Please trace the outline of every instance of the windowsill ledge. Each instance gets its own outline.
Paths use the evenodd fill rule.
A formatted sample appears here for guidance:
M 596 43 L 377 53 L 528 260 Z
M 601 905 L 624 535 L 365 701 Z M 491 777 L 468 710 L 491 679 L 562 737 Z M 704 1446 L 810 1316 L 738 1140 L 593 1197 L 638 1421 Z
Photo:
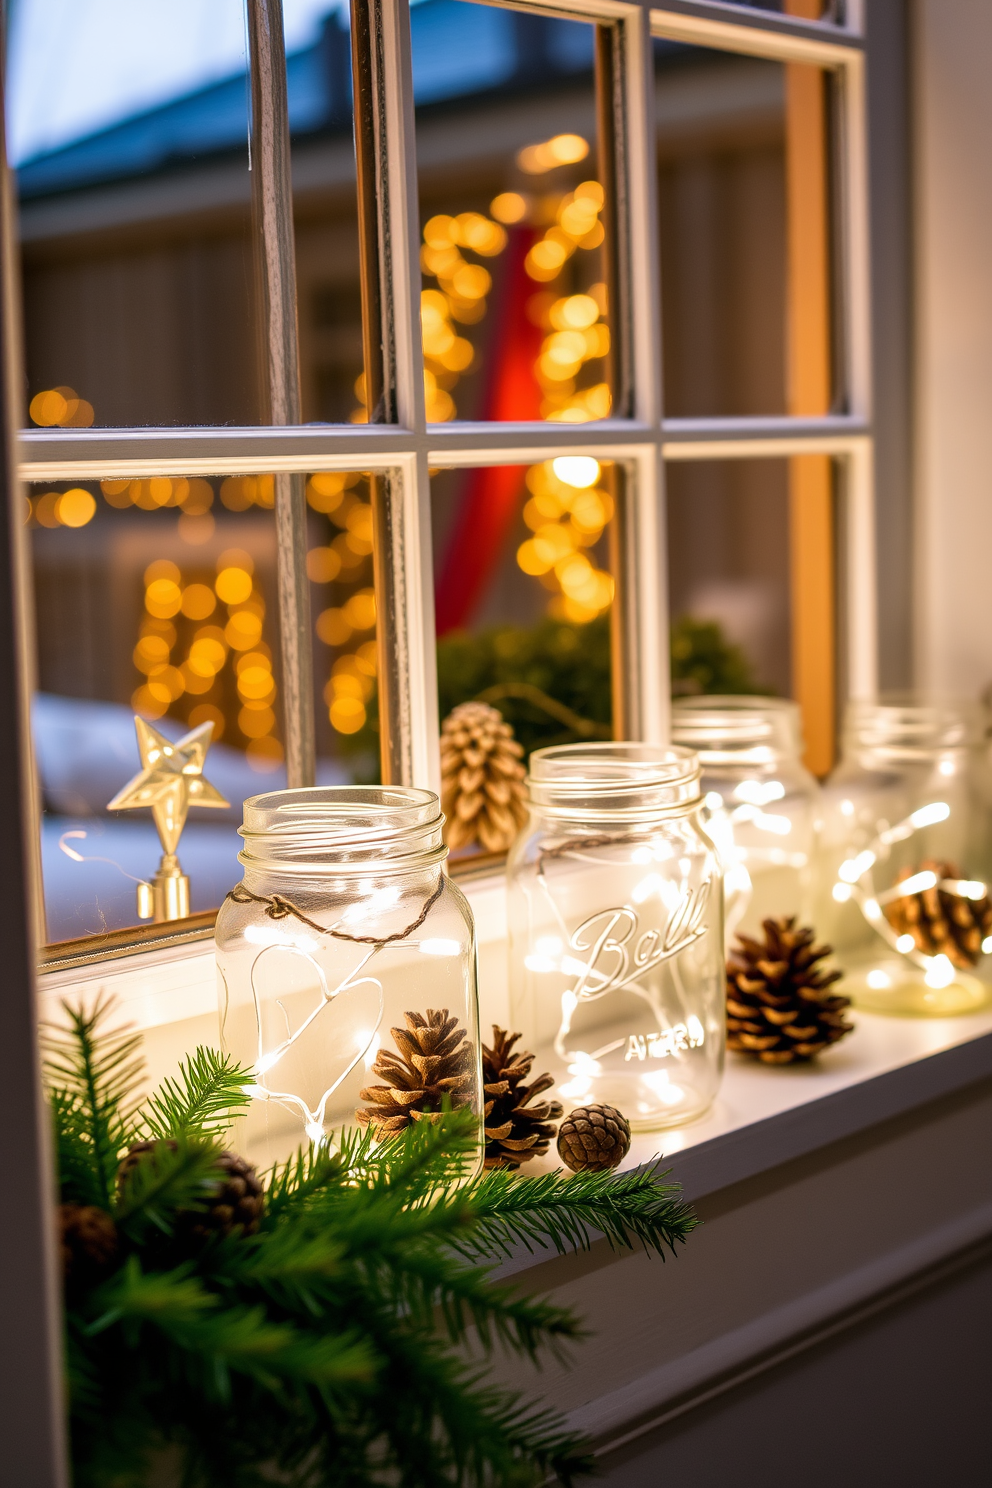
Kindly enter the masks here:
M 661 1152 L 673 1165 L 688 1197 L 693 1201 L 937 1098 L 992 1073 L 992 1006 L 979 1013 L 947 1019 L 897 1018 L 855 1011 L 855 1032 L 820 1059 L 804 1066 L 769 1068 L 736 1055 L 730 1055 L 716 1103 L 704 1118 L 681 1128 L 635 1134 L 624 1168 L 637 1167 Z M 112 962 L 48 973 L 39 976 L 42 1017 L 52 1017 L 61 998 L 90 997 L 100 990 L 117 998 L 121 1020 L 146 1030 L 153 1068 L 155 1030 L 167 1031 L 166 1048 L 182 1047 L 182 1025 L 189 1024 L 189 1042 L 210 1041 L 217 1007 L 213 949 L 199 944 L 142 952 Z M 482 1026 L 507 1020 L 505 903 L 502 880 L 493 875 L 464 884 L 476 916 L 480 951 Z M 530 1166 L 529 1172 L 556 1166 L 553 1149 L 546 1159 Z

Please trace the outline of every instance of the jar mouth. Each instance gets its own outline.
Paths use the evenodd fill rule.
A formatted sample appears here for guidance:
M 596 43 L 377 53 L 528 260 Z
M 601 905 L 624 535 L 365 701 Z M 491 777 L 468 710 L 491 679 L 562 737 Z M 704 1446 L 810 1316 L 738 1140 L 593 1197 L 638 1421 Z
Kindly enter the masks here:
M 533 805 L 566 810 L 571 815 L 598 814 L 635 814 L 687 809 L 699 799 L 699 762 L 695 753 L 683 747 L 624 742 L 591 742 L 547 747 L 531 754 L 529 763 L 528 790 Z
M 412 866 L 426 866 L 448 855 L 440 840 L 444 819 L 437 795 L 427 789 L 387 786 L 327 786 L 273 791 L 245 800 L 243 825 L 238 829 L 246 844 L 239 856 L 243 863 L 296 863 L 305 866 L 409 861 Z
M 979 744 L 983 738 L 983 717 L 979 705 L 967 699 L 906 692 L 881 694 L 874 698 L 849 702 L 846 709 L 843 730 L 845 741 L 850 747 L 877 750 L 920 751 L 969 747 Z
M 675 743 L 698 751 L 702 765 L 720 761 L 724 756 L 758 752 L 762 758 L 770 760 L 778 753 L 801 753 L 803 744 L 800 706 L 792 700 L 748 695 L 705 695 L 674 700 L 672 711 L 672 738 Z

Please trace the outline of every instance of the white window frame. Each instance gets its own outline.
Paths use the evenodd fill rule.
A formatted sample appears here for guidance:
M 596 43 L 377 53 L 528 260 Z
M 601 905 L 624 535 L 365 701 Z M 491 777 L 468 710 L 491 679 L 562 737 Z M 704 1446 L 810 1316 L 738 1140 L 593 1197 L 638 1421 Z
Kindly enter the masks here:
M 380 684 L 386 721 L 384 779 L 439 788 L 439 761 L 430 523 L 429 469 L 539 461 L 582 450 L 620 463 L 617 623 L 623 671 L 616 709 L 626 736 L 662 743 L 667 737 L 669 681 L 664 504 L 665 462 L 826 454 L 839 465 L 844 540 L 842 609 L 848 695 L 870 695 L 877 685 L 863 0 L 848 0 L 843 24 L 810 22 L 713 0 L 673 0 L 654 6 L 622 0 L 558 0 L 551 6 L 516 0 L 515 7 L 615 26 L 613 121 L 618 134 L 626 308 L 613 327 L 627 348 L 632 384 L 631 417 L 584 424 L 426 424 L 420 331 L 417 190 L 409 12 L 406 0 L 356 0 L 368 22 L 366 186 L 378 284 L 390 424 L 300 428 L 292 381 L 296 325 L 280 0 L 249 0 L 255 47 L 253 71 L 271 91 L 256 114 L 256 188 L 268 192 L 265 237 L 273 426 L 250 428 L 22 430 L 15 235 L 8 182 L 3 183 L 0 302 L 0 466 L 9 500 L 0 575 L 0 683 L 6 701 L 20 697 L 19 724 L 0 739 L 11 817 L 7 893 L 0 898 L 0 919 L 13 995 L 5 999 L 6 1077 L 0 1084 L 0 1143 L 21 1218 L 5 1255 L 3 1294 L 7 1352 L 14 1362 L 0 1402 L 0 1438 L 11 1478 L 43 1488 L 65 1488 L 67 1479 L 51 1210 L 51 1168 L 39 1085 L 35 1000 L 17 989 L 30 986 L 35 949 L 30 885 L 38 880 L 38 814 L 28 731 L 30 598 L 18 481 L 273 473 L 277 478 L 280 597 L 287 695 L 298 700 L 286 724 L 291 784 L 306 783 L 314 754 L 305 700 L 312 694 L 305 615 L 303 474 L 317 469 L 377 471 L 374 509 L 379 616 Z M 844 411 L 821 418 L 666 418 L 663 406 L 651 36 L 832 70 L 840 106 L 840 305 Z

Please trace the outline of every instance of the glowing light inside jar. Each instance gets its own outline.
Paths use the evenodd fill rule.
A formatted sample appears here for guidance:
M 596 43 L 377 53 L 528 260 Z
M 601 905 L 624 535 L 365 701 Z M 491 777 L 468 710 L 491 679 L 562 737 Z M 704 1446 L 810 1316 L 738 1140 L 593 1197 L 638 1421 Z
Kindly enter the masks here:
M 887 973 L 881 970 L 871 970 L 867 975 L 866 980 L 869 987 L 878 990 L 883 990 L 891 987 L 891 979 Z
M 913 950 L 915 946 L 915 942 L 914 937 L 910 934 L 903 934 L 898 937 L 896 941 L 896 949 L 902 953 L 907 953 Z
M 459 954 L 460 948 L 459 943 L 454 940 L 438 938 L 428 938 L 419 943 L 420 952 L 425 955 L 441 957 L 446 956 L 455 956 Z
M 953 965 L 945 955 L 939 953 L 933 959 L 925 975 L 926 985 L 935 989 L 939 989 L 949 986 L 954 980 L 955 973 Z

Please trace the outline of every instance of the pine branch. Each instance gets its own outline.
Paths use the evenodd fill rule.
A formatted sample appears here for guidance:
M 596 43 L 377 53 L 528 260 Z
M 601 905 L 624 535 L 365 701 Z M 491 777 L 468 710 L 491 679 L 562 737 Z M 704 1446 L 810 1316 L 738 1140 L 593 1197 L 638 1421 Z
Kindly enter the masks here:
M 614 1250 L 641 1248 L 665 1257 L 666 1248 L 674 1255 L 678 1243 L 684 1243 L 697 1221 L 690 1207 L 679 1198 L 679 1185 L 663 1185 L 659 1159 L 649 1167 L 618 1175 L 612 1173 L 544 1174 L 525 1178 L 498 1168 L 485 1173 L 466 1190 L 479 1222 L 477 1229 L 466 1239 L 456 1238 L 451 1242 L 467 1256 L 510 1255 L 514 1244 L 522 1243 L 530 1252 L 550 1242 L 562 1255 L 570 1249 L 588 1249 L 593 1239 L 603 1234 Z
M 215 1143 L 203 1138 L 195 1138 L 159 1143 L 133 1164 L 127 1172 L 114 1206 L 114 1218 L 119 1228 L 134 1242 L 140 1242 L 153 1228 L 166 1235 L 173 1234 L 177 1211 L 202 1211 L 205 1207 L 205 1195 L 211 1187 L 210 1180 L 216 1171 L 219 1150 Z
M 232 1124 L 238 1110 L 250 1104 L 251 1098 L 243 1088 L 250 1078 L 249 1072 L 212 1048 L 200 1045 L 188 1061 L 180 1062 L 178 1079 L 167 1078 L 143 1105 L 133 1139 L 139 1140 L 218 1135 Z
M 141 1036 L 125 1030 L 114 1033 L 104 1032 L 104 1024 L 114 1007 L 113 1000 L 100 994 L 90 1008 L 75 1009 L 66 1000 L 61 1004 L 69 1020 L 69 1029 L 49 1026 L 45 1032 L 45 1075 L 51 1099 L 56 1102 L 56 1115 L 73 1112 L 71 1135 L 74 1141 L 76 1166 L 85 1155 L 91 1168 L 93 1201 L 108 1210 L 113 1204 L 118 1158 L 124 1146 L 135 1094 L 144 1076 L 144 1063 L 140 1052 Z
M 102 1309 L 87 1331 L 94 1337 L 118 1325 L 132 1348 L 139 1348 L 143 1326 L 151 1326 L 185 1355 L 185 1372 L 193 1384 L 225 1400 L 231 1397 L 230 1371 L 246 1374 L 271 1390 L 284 1381 L 304 1383 L 321 1389 L 371 1379 L 375 1363 L 367 1345 L 353 1334 L 308 1335 L 289 1324 L 269 1322 L 262 1307 L 227 1306 L 184 1266 L 170 1272 L 144 1273 L 137 1256 L 132 1255 L 119 1272 L 99 1289 L 93 1300 Z

